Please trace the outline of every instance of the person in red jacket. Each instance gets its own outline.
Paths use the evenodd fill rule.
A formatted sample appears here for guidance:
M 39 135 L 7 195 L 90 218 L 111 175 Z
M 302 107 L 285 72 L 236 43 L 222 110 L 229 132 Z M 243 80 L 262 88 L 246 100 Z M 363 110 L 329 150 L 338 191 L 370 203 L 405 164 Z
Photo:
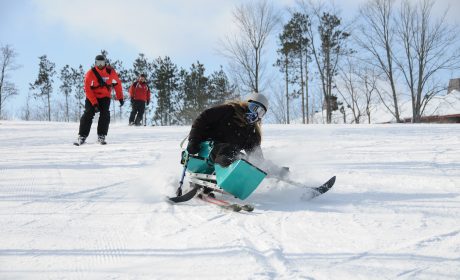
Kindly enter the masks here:
M 150 101 L 150 97 L 151 95 L 150 90 L 146 82 L 146 74 L 141 74 L 136 82 L 133 83 L 129 89 L 129 92 L 131 100 L 132 110 L 129 119 L 129 125 L 133 125 L 140 126 L 142 120 L 146 105 L 149 105 Z
M 110 120 L 110 107 L 112 90 L 114 89 L 116 94 L 116 99 L 120 102 L 120 106 L 123 106 L 124 102 L 121 82 L 115 70 L 111 66 L 107 65 L 107 61 L 103 55 L 97 55 L 95 59 L 95 66 L 88 71 L 85 76 L 84 87 L 86 96 L 85 105 L 85 110 L 80 120 L 79 132 L 78 139 L 75 145 L 80 145 L 84 143 L 89 134 L 94 116 L 96 113 L 100 113 L 97 127 L 98 141 L 101 144 L 106 144 L 105 138 L 108 132 Z

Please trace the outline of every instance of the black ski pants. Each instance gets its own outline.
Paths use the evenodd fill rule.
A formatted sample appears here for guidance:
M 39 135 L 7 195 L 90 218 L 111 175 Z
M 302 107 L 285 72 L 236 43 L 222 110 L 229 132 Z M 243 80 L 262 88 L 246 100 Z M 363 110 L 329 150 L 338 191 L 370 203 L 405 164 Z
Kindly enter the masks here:
M 144 114 L 146 102 L 141 100 L 132 100 L 132 110 L 129 118 L 129 122 L 130 124 L 133 123 L 136 125 L 140 125 Z
M 97 134 L 105 136 L 109 133 L 108 132 L 110 120 L 110 112 L 109 108 L 110 108 L 111 99 L 107 97 L 103 98 L 98 98 L 98 105 L 100 110 L 98 123 L 97 130 Z M 83 137 L 88 137 L 94 117 L 96 112 L 94 107 L 87 98 L 85 101 L 85 110 L 80 120 L 79 135 Z

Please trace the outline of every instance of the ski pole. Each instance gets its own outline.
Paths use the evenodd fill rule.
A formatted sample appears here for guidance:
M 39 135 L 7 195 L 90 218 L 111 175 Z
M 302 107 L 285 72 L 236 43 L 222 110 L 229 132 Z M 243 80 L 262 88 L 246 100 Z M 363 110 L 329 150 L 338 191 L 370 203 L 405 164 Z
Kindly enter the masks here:
M 184 150 L 185 156 L 184 163 L 184 167 L 182 172 L 181 179 L 179 183 L 179 186 L 176 192 L 177 197 L 182 195 L 182 188 L 185 176 L 188 163 L 189 159 L 189 155 Z
M 179 181 L 179 186 L 176 192 L 177 197 L 178 196 L 182 195 L 182 187 L 186 172 L 186 171 L 188 164 L 189 159 L 189 155 L 187 151 L 183 150 L 182 154 L 182 158 L 181 162 L 184 166 L 180 182 Z M 180 146 L 183 149 L 183 147 L 182 147 L 184 143 L 188 138 L 189 135 L 188 135 L 181 141 Z
M 144 107 L 145 105 L 144 109 L 145 113 L 144 114 L 144 126 L 146 126 L 146 122 L 147 114 L 149 110 L 148 105 L 147 107 L 145 103 Z

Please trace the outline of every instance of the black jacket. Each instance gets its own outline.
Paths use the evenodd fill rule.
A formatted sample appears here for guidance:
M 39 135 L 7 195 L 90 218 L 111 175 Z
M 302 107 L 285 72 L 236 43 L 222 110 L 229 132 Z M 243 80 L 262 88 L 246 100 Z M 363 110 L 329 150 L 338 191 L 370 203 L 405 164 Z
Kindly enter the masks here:
M 226 143 L 234 145 L 237 150 L 244 150 L 249 153 L 261 145 L 261 136 L 254 124 L 249 124 L 238 120 L 236 110 L 240 109 L 246 112 L 247 108 L 242 108 L 238 105 L 224 104 L 207 109 L 200 114 L 193 123 L 189 136 L 189 141 L 195 141 L 200 142 L 210 140 L 216 143 Z

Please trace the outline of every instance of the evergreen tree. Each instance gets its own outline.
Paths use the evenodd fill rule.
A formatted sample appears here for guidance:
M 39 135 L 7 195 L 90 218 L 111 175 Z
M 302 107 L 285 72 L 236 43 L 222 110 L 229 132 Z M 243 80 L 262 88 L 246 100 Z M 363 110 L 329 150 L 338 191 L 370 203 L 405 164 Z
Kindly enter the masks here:
M 209 103 L 208 82 L 208 78 L 204 74 L 205 70 L 204 65 L 197 62 L 196 64 L 192 64 L 190 71 L 186 77 L 185 81 L 184 92 L 185 95 L 183 112 L 182 113 L 184 123 L 191 123 L 198 115 L 201 112 L 208 107 Z
M 302 111 L 302 119 L 303 123 L 309 123 L 308 84 L 308 73 L 309 49 L 310 41 L 307 34 L 308 26 L 311 24 L 308 16 L 300 13 L 294 13 L 291 19 L 287 25 L 289 30 L 288 35 L 293 45 L 293 54 L 297 62 L 297 68 L 295 80 L 299 85 L 300 89 L 299 93 L 301 97 Z M 305 73 L 304 70 L 304 65 L 305 67 Z
M 61 70 L 60 75 L 61 84 L 60 89 L 62 94 L 64 94 L 65 98 L 65 119 L 68 123 L 70 121 L 69 106 L 69 97 L 72 91 L 72 82 L 73 82 L 71 70 L 69 65 L 65 65 Z
M 187 87 L 187 81 L 189 73 L 184 69 L 182 67 L 178 73 L 178 87 L 176 95 L 176 98 L 177 102 L 174 102 L 173 107 L 174 105 L 175 111 L 175 117 L 178 121 L 179 124 L 186 124 L 187 122 L 185 119 L 185 108 L 189 107 L 186 97 Z
M 214 71 L 208 79 L 208 90 L 209 94 L 208 101 L 208 106 L 211 106 L 221 104 L 228 100 L 236 98 L 235 93 L 235 86 L 231 84 L 226 74 L 223 70 L 222 65 L 219 71 Z
M 76 99 L 77 109 L 74 111 L 78 112 L 78 113 L 75 119 L 77 120 L 81 117 L 82 113 L 82 108 L 84 108 L 84 101 L 86 97 L 84 90 L 84 83 L 85 73 L 82 65 L 79 65 L 78 69 L 71 68 L 71 71 L 72 83 L 74 94 L 74 98 Z
M 108 56 L 108 51 L 104 49 L 102 49 L 100 53 L 100 54 L 104 56 L 106 60 L 106 62 L 109 66 L 111 64 L 110 61 L 109 57 Z
M 143 53 L 139 53 L 139 55 L 135 60 L 133 63 L 133 67 L 132 72 L 133 81 L 137 79 L 138 78 L 140 74 L 144 74 L 148 76 L 152 73 L 152 68 L 151 63 L 149 63 L 147 59 Z
M 309 37 L 312 43 L 312 53 L 316 63 L 320 76 L 321 86 L 323 93 L 326 110 L 327 123 L 331 123 L 332 111 L 336 109 L 334 104 L 337 99 L 337 97 L 332 94 L 332 90 L 334 83 L 334 78 L 337 74 L 337 70 L 339 59 L 342 56 L 352 52 L 345 49 L 345 43 L 350 34 L 341 29 L 341 19 L 336 15 L 324 12 L 319 19 L 319 24 L 318 29 L 321 42 L 321 46 L 315 46 L 313 42 L 314 35 L 310 24 L 308 31 Z
M 293 82 L 293 78 L 294 74 L 290 73 L 296 69 L 295 64 L 295 58 L 298 47 L 294 39 L 294 32 L 293 27 L 291 22 L 287 23 L 289 24 L 284 25 L 282 33 L 279 36 L 279 44 L 280 48 L 277 50 L 279 57 L 276 62 L 275 65 L 279 67 L 281 72 L 283 72 L 285 76 L 285 84 L 286 106 L 286 123 L 289 124 L 290 122 L 290 106 L 289 101 L 292 95 L 289 91 L 289 85 Z
M 123 99 L 127 101 L 128 95 L 128 91 L 131 81 L 132 78 L 130 74 L 130 70 L 126 69 L 123 65 L 123 62 L 119 60 L 114 60 L 110 65 L 110 67 L 116 71 L 122 84 L 123 92 Z M 116 109 L 118 108 L 118 116 L 120 120 L 123 118 L 123 108 L 122 106 L 118 106 L 118 102 L 116 100 L 113 95 L 115 95 L 114 90 L 112 90 L 112 104 L 114 109 L 113 119 L 116 119 L 117 111 Z
M 128 90 L 132 82 L 135 78 L 132 73 L 132 69 L 126 69 L 123 64 L 123 62 L 119 60 L 115 60 L 110 66 L 116 71 L 122 84 L 124 93 L 124 97 L 126 100 Z
M 51 94 L 53 89 L 52 84 L 53 86 L 53 77 L 56 73 L 55 68 L 55 63 L 48 60 L 46 55 L 42 55 L 44 56 L 39 57 L 40 61 L 39 66 L 39 71 L 38 76 L 34 83 L 29 84 L 31 90 L 35 91 L 34 96 L 46 99 L 47 113 L 48 121 L 51 121 Z
M 153 82 L 158 96 L 157 105 L 154 116 L 154 121 L 162 125 L 178 124 L 180 122 L 174 117 L 175 113 L 175 102 L 180 102 L 174 95 L 176 94 L 179 87 L 178 82 L 178 69 L 168 56 L 163 58 L 159 57 L 153 63 L 154 74 L 155 78 Z

